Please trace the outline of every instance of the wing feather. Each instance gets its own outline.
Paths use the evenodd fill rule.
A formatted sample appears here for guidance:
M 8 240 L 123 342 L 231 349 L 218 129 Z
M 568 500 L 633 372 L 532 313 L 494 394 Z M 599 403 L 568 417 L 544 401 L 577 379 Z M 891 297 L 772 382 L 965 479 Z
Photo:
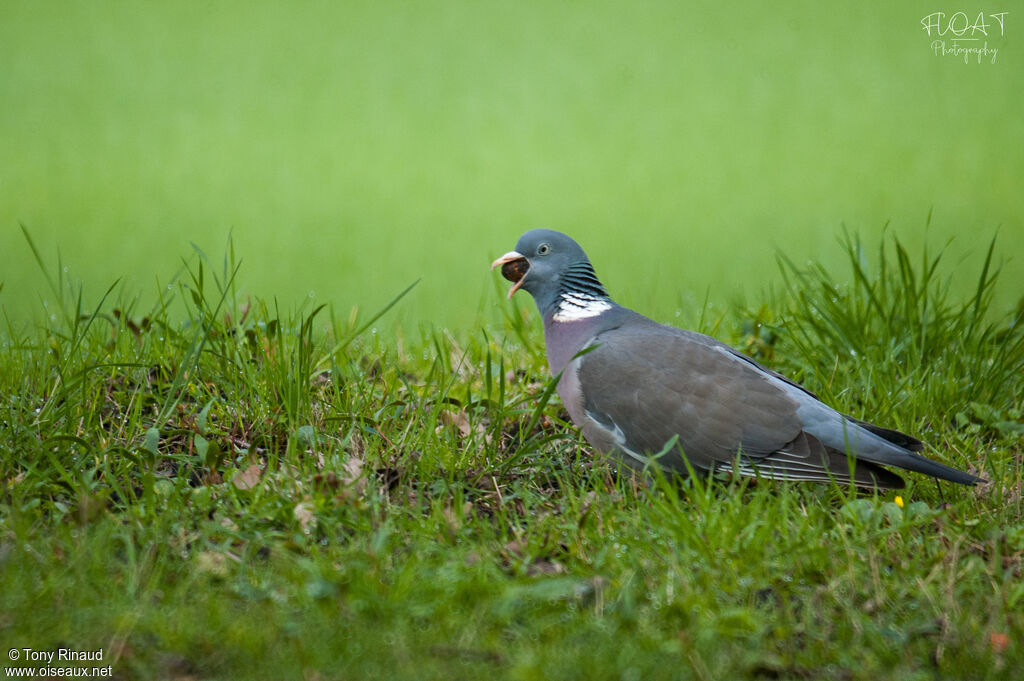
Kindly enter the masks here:
M 579 382 L 583 399 L 584 423 L 579 424 L 588 440 L 601 451 L 617 451 L 630 466 L 642 466 L 647 457 L 662 451 L 666 443 L 678 435 L 679 451 L 665 453 L 658 463 L 681 473 L 686 471 L 683 455 L 696 471 L 735 470 L 738 474 L 778 479 L 853 482 L 860 485 L 894 488 L 903 487 L 903 478 L 864 460 L 851 463 L 845 454 L 824 445 L 805 430 L 797 409 L 801 406 L 777 380 L 778 376 L 710 337 L 653 323 L 613 329 L 597 335 L 592 344 L 597 348 L 574 361 L 574 380 Z
M 801 422 L 797 414 L 798 404 L 753 365 L 736 359 L 733 354 L 709 338 L 651 324 L 612 329 L 597 336 L 593 344 L 599 346 L 579 359 L 577 372 L 586 411 L 606 423 L 614 423 L 622 432 L 627 447 L 635 452 L 657 453 L 675 435 L 693 467 L 711 471 L 720 463 L 732 461 L 740 448 L 749 455 L 762 456 L 778 450 L 801 434 Z

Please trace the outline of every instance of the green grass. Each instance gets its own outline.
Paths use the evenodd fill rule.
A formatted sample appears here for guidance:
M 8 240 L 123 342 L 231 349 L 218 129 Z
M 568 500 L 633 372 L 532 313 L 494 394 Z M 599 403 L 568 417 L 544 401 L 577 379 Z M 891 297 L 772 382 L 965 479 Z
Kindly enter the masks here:
M 0 353 L 0 639 L 7 648 L 102 650 L 118 678 L 510 679 L 1014 678 L 1024 661 L 1023 339 L 1020 311 L 1007 317 L 990 305 L 1001 275 L 994 261 L 972 273 L 973 292 L 957 296 L 947 256 L 911 251 L 894 238 L 868 250 L 852 235 L 844 243 L 851 285 L 838 285 L 828 269 L 781 261 L 786 286 L 756 308 L 720 315 L 693 308 L 682 321 L 718 335 L 806 383 L 840 409 L 918 434 L 930 443 L 927 455 L 980 473 L 992 483 L 975 489 L 935 483 L 912 474 L 900 500 L 821 485 L 619 478 L 580 441 L 550 391 L 536 315 L 525 300 L 505 305 L 502 323 L 454 334 L 435 326 L 385 342 L 370 316 L 248 297 L 233 248 L 219 261 L 195 251 L 170 287 L 161 285 L 151 308 L 115 285 L 99 307 L 82 306 L 88 294 L 43 255 L 38 260 L 51 286 L 45 324 L 8 324 Z M 411 303 L 396 284 L 392 314 Z

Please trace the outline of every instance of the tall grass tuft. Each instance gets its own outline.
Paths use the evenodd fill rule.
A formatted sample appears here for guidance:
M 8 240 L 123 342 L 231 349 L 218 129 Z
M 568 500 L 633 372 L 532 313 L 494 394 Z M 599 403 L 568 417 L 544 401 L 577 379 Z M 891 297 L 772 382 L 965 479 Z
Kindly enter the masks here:
M 805 385 L 830 402 L 859 416 L 913 430 L 940 431 L 947 426 L 982 425 L 996 436 L 1013 434 L 1020 425 L 1024 352 L 1024 305 L 1008 312 L 994 309 L 992 300 L 1001 269 L 994 259 L 996 237 L 989 243 L 973 289 L 967 298 L 957 295 L 952 284 L 955 264 L 948 261 L 944 248 L 933 254 L 926 245 L 915 259 L 895 234 L 872 253 L 857 236 L 846 233 L 841 239 L 848 269 L 838 275 L 817 262 L 802 267 L 783 255 L 778 258 L 784 281 L 778 320 L 766 324 L 775 336 L 773 352 Z

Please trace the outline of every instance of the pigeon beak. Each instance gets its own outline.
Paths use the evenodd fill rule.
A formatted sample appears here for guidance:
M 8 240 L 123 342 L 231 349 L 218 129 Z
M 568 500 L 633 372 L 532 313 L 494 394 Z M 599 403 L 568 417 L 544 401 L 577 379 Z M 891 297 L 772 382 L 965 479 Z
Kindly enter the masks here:
M 508 294 L 508 300 L 519 289 L 529 269 L 529 262 L 523 255 L 515 251 L 511 251 L 496 259 L 491 265 L 491 269 L 501 265 L 502 276 L 508 280 L 514 283 Z

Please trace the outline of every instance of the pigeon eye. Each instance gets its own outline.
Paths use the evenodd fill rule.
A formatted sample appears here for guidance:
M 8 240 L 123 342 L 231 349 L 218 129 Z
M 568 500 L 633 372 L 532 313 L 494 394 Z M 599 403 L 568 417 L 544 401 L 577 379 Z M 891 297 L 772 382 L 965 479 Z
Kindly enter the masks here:
M 543 243 L 538 246 L 537 250 L 537 254 L 541 256 L 547 255 L 551 251 L 551 247 L 547 243 Z

